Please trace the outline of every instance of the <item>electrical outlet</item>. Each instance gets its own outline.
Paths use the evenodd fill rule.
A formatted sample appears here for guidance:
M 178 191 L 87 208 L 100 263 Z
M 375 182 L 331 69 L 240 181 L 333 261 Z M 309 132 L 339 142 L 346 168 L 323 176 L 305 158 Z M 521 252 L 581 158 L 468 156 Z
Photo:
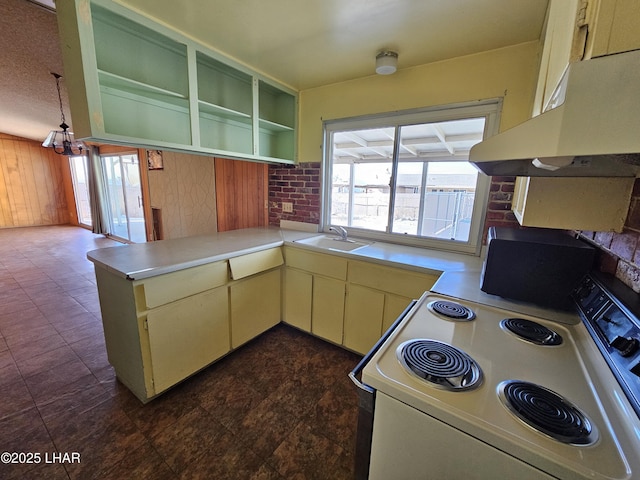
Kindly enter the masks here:
M 290 202 L 282 202 L 282 211 L 286 213 L 290 213 L 293 212 L 293 204 Z

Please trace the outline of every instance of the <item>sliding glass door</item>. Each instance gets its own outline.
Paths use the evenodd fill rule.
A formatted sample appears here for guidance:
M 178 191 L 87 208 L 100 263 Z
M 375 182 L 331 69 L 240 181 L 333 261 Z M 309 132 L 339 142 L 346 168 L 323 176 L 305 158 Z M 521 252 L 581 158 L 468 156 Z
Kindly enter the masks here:
M 126 154 L 116 155 L 110 154 L 101 156 L 104 179 L 106 187 L 108 221 L 110 234 L 116 237 L 136 243 L 146 242 L 145 226 L 140 178 L 139 161 L 136 154 Z

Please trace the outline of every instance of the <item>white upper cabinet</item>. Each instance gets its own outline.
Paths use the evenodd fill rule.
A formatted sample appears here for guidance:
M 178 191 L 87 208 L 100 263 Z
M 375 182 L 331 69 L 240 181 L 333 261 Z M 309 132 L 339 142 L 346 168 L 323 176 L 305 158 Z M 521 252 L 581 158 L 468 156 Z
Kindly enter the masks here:
M 166 149 L 237 158 L 294 163 L 296 154 L 297 93 L 181 35 L 109 0 L 57 0 L 57 8 L 67 88 L 69 92 L 74 132 L 77 138 L 109 143 L 132 145 L 156 149 Z

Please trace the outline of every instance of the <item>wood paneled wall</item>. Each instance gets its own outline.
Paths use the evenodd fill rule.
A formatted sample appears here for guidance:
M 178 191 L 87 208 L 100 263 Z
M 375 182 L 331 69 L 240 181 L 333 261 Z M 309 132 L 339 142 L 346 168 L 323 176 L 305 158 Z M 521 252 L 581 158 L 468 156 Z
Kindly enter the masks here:
M 71 188 L 68 161 L 68 157 L 55 154 L 52 149 L 42 148 L 39 142 L 0 133 L 0 228 L 13 227 L 66 224 L 71 222 L 67 194 L 67 189 Z
M 205 235 L 217 232 L 214 164 L 213 157 L 168 151 L 163 151 L 164 166 L 162 170 L 152 170 L 148 172 L 150 206 L 160 210 L 159 215 L 163 228 L 163 239 L 168 239 L 199 235 Z M 141 161 L 146 161 L 145 157 L 141 156 Z
M 217 227 L 219 232 L 244 228 L 268 226 L 268 165 L 254 162 L 215 158 L 217 213 Z

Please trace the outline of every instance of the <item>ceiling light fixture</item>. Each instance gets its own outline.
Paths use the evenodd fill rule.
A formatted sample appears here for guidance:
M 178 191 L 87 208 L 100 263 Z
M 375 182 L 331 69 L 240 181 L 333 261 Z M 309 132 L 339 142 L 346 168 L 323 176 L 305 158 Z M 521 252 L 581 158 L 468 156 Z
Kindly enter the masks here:
M 61 75 L 51 72 L 51 73 L 55 78 L 59 101 L 61 117 L 62 122 L 60 125 L 61 130 L 52 130 L 42 144 L 43 147 L 47 148 L 52 147 L 55 153 L 57 154 L 69 156 L 82 155 L 82 152 L 86 150 L 86 146 L 81 142 L 75 140 L 72 132 L 68 131 L 69 126 L 66 124 L 61 95 L 59 80 Z
M 387 75 L 395 73 L 397 68 L 398 53 L 393 51 L 388 50 L 384 50 L 379 52 L 376 56 L 376 73 L 382 75 Z

